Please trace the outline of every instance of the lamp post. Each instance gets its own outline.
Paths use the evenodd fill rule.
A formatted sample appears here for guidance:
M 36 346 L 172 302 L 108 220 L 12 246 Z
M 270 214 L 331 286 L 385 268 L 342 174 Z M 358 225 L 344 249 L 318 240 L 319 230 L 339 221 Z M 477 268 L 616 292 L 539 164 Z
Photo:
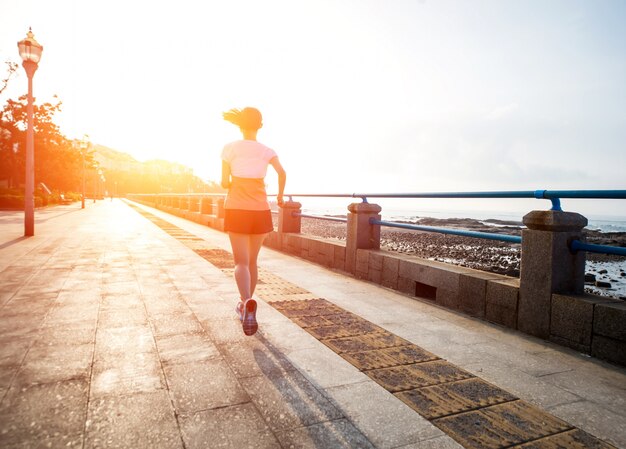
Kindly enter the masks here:
M 94 174 L 94 193 L 93 202 L 96 203 L 96 201 L 98 190 L 98 181 L 101 176 L 102 178 L 102 170 L 98 168 L 96 172 Z
M 82 184 L 81 189 L 82 187 L 81 202 L 81 209 L 85 209 L 85 155 L 88 150 L 90 145 L 89 136 L 85 133 L 80 143 L 81 152 L 82 160 Z
M 28 79 L 27 128 L 26 158 L 25 165 L 25 192 L 24 196 L 25 204 L 25 236 L 34 236 L 34 122 L 32 84 L 32 80 L 42 54 L 43 48 L 35 39 L 31 29 L 29 29 L 26 38 L 18 42 L 18 48 Z

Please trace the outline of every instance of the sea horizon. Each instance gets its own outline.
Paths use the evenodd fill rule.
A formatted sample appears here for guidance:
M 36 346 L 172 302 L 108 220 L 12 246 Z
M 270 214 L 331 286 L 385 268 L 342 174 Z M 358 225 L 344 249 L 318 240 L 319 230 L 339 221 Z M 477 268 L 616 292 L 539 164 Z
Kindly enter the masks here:
M 411 222 L 421 218 L 450 219 L 472 219 L 481 221 L 488 225 L 498 226 L 496 224 L 487 222 L 487 220 L 496 220 L 516 222 L 521 223 L 524 215 L 529 211 L 522 212 L 487 210 L 460 210 L 439 208 L 415 209 L 392 208 L 388 209 L 383 208 L 381 215 L 384 220 Z M 588 220 L 587 229 L 603 232 L 626 232 L 626 216 L 598 214 L 585 215 Z M 314 215 L 341 216 L 347 213 L 346 206 L 316 206 L 306 207 L 302 206 L 303 213 Z

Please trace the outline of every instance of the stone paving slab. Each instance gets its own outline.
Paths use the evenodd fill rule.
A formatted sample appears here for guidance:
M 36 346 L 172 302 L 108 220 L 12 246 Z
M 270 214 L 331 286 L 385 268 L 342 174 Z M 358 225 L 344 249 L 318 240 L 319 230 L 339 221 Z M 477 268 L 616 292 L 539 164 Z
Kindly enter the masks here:
M 298 371 L 281 351 L 261 334 L 247 339 L 234 313 L 236 286 L 228 277 L 119 201 L 91 204 L 83 211 L 67 206 L 37 211 L 36 235 L 29 240 L 19 237 L 22 230 L 16 213 L 0 213 L 0 447 L 163 448 L 224 447 L 302 447 L 340 441 L 346 447 L 355 447 L 349 442 L 372 448 L 369 442 L 327 398 L 325 394 Z M 277 312 L 272 322 L 279 328 L 281 320 Z
M 459 448 L 456 442 L 356 369 L 299 326 L 260 300 L 259 304 L 260 332 L 253 338 L 244 337 L 233 310 L 238 294 L 230 273 L 212 265 L 197 251 L 205 246 L 230 251 L 226 235 L 148 208 L 155 217 L 169 223 L 170 235 L 120 201 L 100 201 L 81 211 L 77 205 L 37 210 L 36 236 L 25 240 L 19 213 L 0 211 L 0 447 L 302 447 Z M 626 376 L 620 368 L 578 356 L 574 352 L 465 317 L 264 248 L 260 265 L 272 275 L 268 283 L 280 288 L 281 279 L 297 287 L 284 289 L 296 299 L 327 298 L 338 306 L 426 350 L 617 447 L 626 448 L 626 432 L 623 428 Z
M 405 338 L 409 337 L 415 342 L 424 337 L 421 322 L 430 326 L 429 349 L 441 351 L 450 348 L 447 352 L 453 354 L 452 359 L 459 360 L 458 366 L 473 368 L 472 363 L 480 366 L 475 374 L 480 377 L 484 367 L 496 366 L 504 372 L 508 371 L 520 379 L 512 382 L 516 391 L 525 391 L 523 398 L 544 406 L 550 404 L 550 392 L 557 394 L 558 389 L 548 382 L 543 382 L 542 378 L 575 370 L 580 373 L 585 372 L 589 383 L 598 376 L 611 379 L 612 390 L 619 397 L 624 397 L 624 370 L 576 355 L 571 352 L 539 340 L 518 334 L 488 323 L 469 319 L 465 316 L 406 299 L 396 293 L 357 282 L 351 282 L 342 276 L 336 276 L 338 282 L 333 282 L 333 276 L 328 271 L 308 264 L 309 270 L 293 269 L 288 256 L 264 251 L 262 255 L 262 266 L 271 268 L 273 273 L 279 273 L 286 279 L 299 282 L 301 286 L 315 285 L 307 289 L 316 297 L 332 297 L 334 302 L 347 308 L 359 304 L 357 313 Z M 172 223 L 204 236 L 201 231 L 192 224 L 172 217 Z M 564 391 L 564 402 L 574 407 L 579 398 L 573 398 Z M 605 416 L 608 411 L 596 405 L 594 416 Z M 480 350 L 482 346 L 497 348 L 494 354 Z M 402 302 L 410 302 L 413 313 L 403 309 Z M 525 388 L 528 378 L 522 379 L 525 375 L 530 375 L 530 388 Z M 285 349 L 291 355 L 297 352 L 287 345 Z M 542 390 L 548 392 L 547 400 L 540 395 Z M 578 388 L 577 393 L 583 393 L 585 388 Z M 617 442 L 623 437 L 617 436 Z M 324 281 L 318 282 L 321 277 Z

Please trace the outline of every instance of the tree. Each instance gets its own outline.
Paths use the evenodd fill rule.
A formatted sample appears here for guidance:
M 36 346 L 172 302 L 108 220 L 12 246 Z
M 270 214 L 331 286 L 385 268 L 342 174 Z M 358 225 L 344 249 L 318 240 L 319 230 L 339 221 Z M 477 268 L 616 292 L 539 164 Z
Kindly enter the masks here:
M 43 182 L 52 189 L 62 191 L 78 189 L 82 160 L 79 152 L 74 149 L 71 142 L 61 133 L 59 128 L 54 121 L 55 114 L 61 110 L 62 103 L 58 100 L 54 103 L 34 104 L 35 156 L 35 183 Z M 8 180 L 9 187 L 17 187 L 24 179 L 27 118 L 27 96 L 22 96 L 17 101 L 9 99 L 0 113 L 0 180 Z
M 7 73 L 6 78 L 0 81 L 0 95 L 5 90 L 11 77 L 16 71 L 18 67 L 18 65 L 17 64 L 10 61 L 6 61 L 5 63 L 7 66 Z

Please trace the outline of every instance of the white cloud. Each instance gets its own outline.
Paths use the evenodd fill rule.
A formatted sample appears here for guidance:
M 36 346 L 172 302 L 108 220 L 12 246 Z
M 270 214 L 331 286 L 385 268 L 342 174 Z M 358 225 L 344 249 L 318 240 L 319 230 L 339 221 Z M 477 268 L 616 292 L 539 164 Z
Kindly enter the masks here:
M 518 103 L 514 102 L 503 106 L 496 107 L 484 117 L 488 120 L 498 120 L 510 115 L 519 109 Z

